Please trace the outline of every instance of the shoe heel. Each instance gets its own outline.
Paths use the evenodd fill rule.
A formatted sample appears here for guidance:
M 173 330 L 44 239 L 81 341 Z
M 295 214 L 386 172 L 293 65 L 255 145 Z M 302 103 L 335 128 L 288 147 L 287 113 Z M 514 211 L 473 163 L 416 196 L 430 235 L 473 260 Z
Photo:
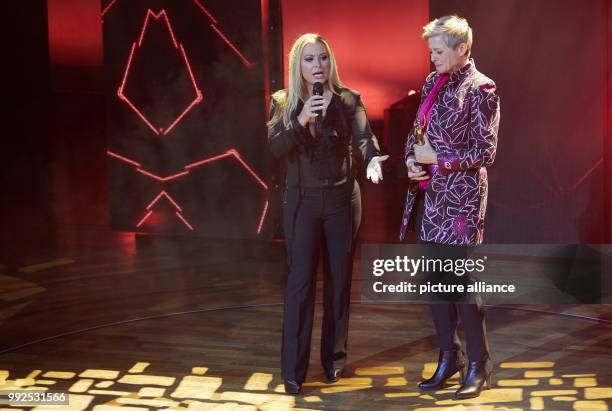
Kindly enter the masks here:
M 459 370 L 460 375 L 459 380 L 459 381 L 461 385 L 465 382 L 466 378 L 466 368 L 464 367 Z
M 485 383 L 484 385 L 486 389 L 491 389 L 492 387 L 491 380 L 492 382 L 492 373 L 493 372 L 489 373 L 485 379 Z

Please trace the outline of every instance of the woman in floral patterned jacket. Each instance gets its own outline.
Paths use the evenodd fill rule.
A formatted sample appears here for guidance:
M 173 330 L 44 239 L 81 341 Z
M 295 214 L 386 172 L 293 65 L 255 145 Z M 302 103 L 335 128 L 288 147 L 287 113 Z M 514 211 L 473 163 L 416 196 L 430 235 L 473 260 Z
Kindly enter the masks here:
M 400 239 L 404 237 L 409 221 L 413 217 L 418 242 L 442 245 L 448 255 L 467 257 L 474 247 L 482 242 L 488 188 L 486 168 L 492 165 L 495 157 L 500 114 L 499 101 L 495 83 L 477 70 L 470 53 L 472 44 L 472 31 L 465 19 L 454 16 L 445 16 L 432 21 L 424 27 L 423 38 L 428 41 L 431 58 L 436 70 L 429 75 L 422 90 L 421 103 L 413 128 L 408 136 L 405 150 L 408 175 L 411 180 L 401 228 Z M 460 371 L 463 377 L 461 386 L 455 394 L 456 399 L 472 398 L 479 395 L 484 386 L 489 386 L 492 367 L 487 342 L 483 308 L 480 302 L 468 304 L 431 304 L 440 350 L 438 367 L 433 377 L 421 383 L 420 387 L 423 391 L 440 389 L 453 374 Z M 459 315 L 465 332 L 468 358 L 467 367 L 457 334 L 457 324 Z

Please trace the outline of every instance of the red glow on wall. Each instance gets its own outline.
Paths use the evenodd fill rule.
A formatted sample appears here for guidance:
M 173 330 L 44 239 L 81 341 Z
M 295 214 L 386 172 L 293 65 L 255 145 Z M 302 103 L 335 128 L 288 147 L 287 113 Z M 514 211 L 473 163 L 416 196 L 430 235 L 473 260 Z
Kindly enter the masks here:
M 267 190 L 267 185 L 252 169 L 241 157 L 239 153 L 235 150 L 233 149 L 229 149 L 228 153 L 234 156 L 242 165 L 257 181 L 263 188 Z
M 224 158 L 233 157 L 240 162 L 240 163 L 265 190 L 269 189 L 267 185 L 252 169 L 240 156 L 239 152 L 234 149 L 231 149 L 226 152 L 222 154 L 209 158 L 193 163 L 189 164 L 184 167 L 187 170 Z
M 201 11 L 211 20 L 210 26 L 213 30 L 234 52 L 241 60 L 245 66 L 245 67 L 249 68 L 254 67 L 255 63 L 248 60 L 244 55 L 229 39 L 217 26 L 217 21 L 213 15 L 207 10 L 199 0 L 193 0 L 194 3 L 198 8 Z
M 206 158 L 196 162 L 185 165 L 183 170 L 168 176 L 162 177 L 144 169 L 140 163 L 111 151 L 107 149 L 107 154 L 111 157 L 131 166 L 139 173 L 154 180 L 164 183 L 186 176 L 192 169 L 212 163 L 224 159 L 235 159 L 241 165 L 263 190 L 268 190 L 268 186 L 242 158 L 237 150 L 233 149 L 229 149 L 224 153 Z M 187 228 L 193 231 L 194 227 L 190 224 L 182 213 L 182 209 L 176 200 L 171 197 L 166 190 L 162 190 L 144 209 L 148 211 L 136 224 L 137 228 L 141 227 L 152 215 L 154 206 L 164 197 L 176 210 L 175 214 Z M 256 229 L 257 234 L 260 234 L 268 209 L 268 201 L 266 198 Z
M 257 230 L 257 234 L 260 234 L 266 214 L 267 214 L 268 206 L 269 203 L 268 200 L 266 200 L 259 222 Z
M 149 210 L 163 197 L 161 196 L 165 196 L 168 201 L 179 211 L 182 211 L 181 207 L 176 203 L 174 199 L 167 194 L 163 189 L 155 198 L 145 209 Z
M 141 167 L 141 164 L 125 157 L 110 151 L 107 151 L 107 154 L 112 157 L 116 158 L 129 164 L 133 165 L 137 167 Z
M 111 0 L 109 4 L 105 7 L 104 8 L 101 13 L 102 17 L 113 7 L 117 0 Z
M 573 191 L 580 185 L 589 177 L 591 176 L 596 169 L 604 164 L 604 158 L 602 157 L 597 161 L 573 184 L 568 190 L 569 191 Z
M 200 1 L 196 0 L 194 0 L 195 5 L 214 23 L 212 24 L 217 24 L 217 21 L 211 13 L 204 7 Z
M 255 64 L 247 59 L 240 51 L 214 24 L 211 24 L 211 27 L 221 38 L 238 56 L 246 67 L 249 68 L 253 67 Z
M 270 63 L 269 61 L 270 57 L 269 30 L 270 26 L 269 19 L 269 0 L 261 0 L 261 7 L 262 45 L 263 62 L 264 66 L 263 68 L 264 78 L 264 90 L 265 112 L 269 113 L 269 104 L 270 100 L 268 97 L 270 94 Z
M 47 0 L 47 6 L 49 41 L 50 61 L 52 65 L 71 66 L 102 66 L 103 60 L 102 33 L 100 19 L 100 2 L 87 0 Z
M 181 213 L 183 211 L 174 199 L 163 189 L 149 204 L 145 209 L 149 211 L 145 215 L 136 225 L 136 227 L 142 226 L 149 218 L 153 213 L 152 208 L 157 204 L 159 200 L 165 197 L 170 204 L 176 209 L 175 214 L 178 218 L 186 227 L 192 231 L 195 229 L 193 227 Z
M 151 210 L 146 213 L 146 214 L 136 225 L 137 229 L 138 228 L 153 214 L 153 211 Z
M 192 225 L 190 224 L 189 223 L 179 211 L 176 211 L 175 213 L 182 222 L 192 231 L 194 231 L 194 229 Z
M 133 43 L 130 52 L 121 84 L 117 92 L 119 99 L 125 102 L 153 132 L 158 135 L 167 135 L 194 106 L 203 100 L 203 95 L 197 84 L 190 65 L 189 60 L 182 45 L 177 41 L 168 17 L 166 11 L 162 10 L 156 14 L 148 8 L 138 41 Z M 173 45 L 181 55 L 193 86 L 195 94 L 194 98 L 187 106 L 166 128 L 155 126 L 131 100 L 126 96 L 124 92 L 130 71 L 131 64 L 138 48 L 142 46 L 143 39 L 151 18 L 157 20 L 163 18 Z
M 387 0 L 383 2 L 375 2 L 368 0 L 311 0 L 306 2 L 282 0 L 283 28 L 283 46 L 286 51 L 290 50 L 293 43 L 300 35 L 309 32 L 315 32 L 324 36 L 330 43 L 336 58 L 341 79 L 349 87 L 359 91 L 371 118 L 382 118 L 384 109 L 405 96 L 410 89 L 420 89 L 429 70 L 429 58 L 427 44 L 421 38 L 422 27 L 429 21 L 429 2 L 425 0 Z M 288 70 L 288 55 L 285 59 L 285 74 Z M 285 88 L 289 77 L 285 76 Z
M 226 34 L 224 34 L 222 30 L 217 27 L 218 22 L 211 12 L 206 9 L 202 3 L 198 0 L 193 0 L 194 5 L 212 22 L 211 27 L 216 34 L 228 45 L 241 60 L 246 67 L 249 68 L 253 67 L 255 63 L 247 59 L 244 55 L 229 39 Z M 111 8 L 115 5 L 118 0 L 112 0 L 102 11 L 101 15 L 103 16 L 110 11 Z
M 158 181 L 163 182 L 169 181 L 183 176 L 188 174 L 190 172 L 186 171 L 185 171 L 170 175 L 165 177 L 161 177 L 146 170 L 139 168 L 136 170 L 140 173 L 145 175 Z

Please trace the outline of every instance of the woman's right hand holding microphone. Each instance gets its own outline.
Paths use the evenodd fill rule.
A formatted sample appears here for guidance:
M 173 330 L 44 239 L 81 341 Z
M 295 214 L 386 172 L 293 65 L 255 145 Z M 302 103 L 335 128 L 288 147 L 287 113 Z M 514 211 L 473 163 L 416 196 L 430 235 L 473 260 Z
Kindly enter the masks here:
M 325 97 L 317 95 L 312 95 L 304 104 L 302 110 L 298 116 L 297 119 L 302 126 L 305 127 L 317 117 L 322 111 L 324 107 L 325 101 Z

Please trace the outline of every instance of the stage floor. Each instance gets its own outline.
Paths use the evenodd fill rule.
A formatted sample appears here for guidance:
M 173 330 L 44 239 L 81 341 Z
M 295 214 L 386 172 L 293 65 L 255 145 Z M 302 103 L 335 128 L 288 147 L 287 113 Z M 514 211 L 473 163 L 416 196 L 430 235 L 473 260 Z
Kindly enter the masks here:
M 437 354 L 428 307 L 419 305 L 361 305 L 357 272 L 353 283 L 348 364 L 343 378 L 335 384 L 324 384 L 319 358 L 321 304 L 317 305 L 309 374 L 301 396 L 284 395 L 279 367 L 283 290 L 285 266 L 281 247 L 255 250 L 251 245 L 208 244 L 202 247 L 146 241 L 138 245 L 127 238 L 119 247 L 73 251 L 32 253 L 14 258 L 0 269 L 0 390 L 16 388 L 66 390 L 72 394 L 70 406 L 34 409 L 93 410 L 97 411 L 161 409 L 268 410 L 302 409 L 353 410 L 393 409 L 412 410 L 608 410 L 612 401 L 612 307 L 603 305 L 487 307 L 490 346 L 495 364 L 494 387 L 473 400 L 452 401 L 453 388 L 422 395 L 416 384 L 433 371 Z

